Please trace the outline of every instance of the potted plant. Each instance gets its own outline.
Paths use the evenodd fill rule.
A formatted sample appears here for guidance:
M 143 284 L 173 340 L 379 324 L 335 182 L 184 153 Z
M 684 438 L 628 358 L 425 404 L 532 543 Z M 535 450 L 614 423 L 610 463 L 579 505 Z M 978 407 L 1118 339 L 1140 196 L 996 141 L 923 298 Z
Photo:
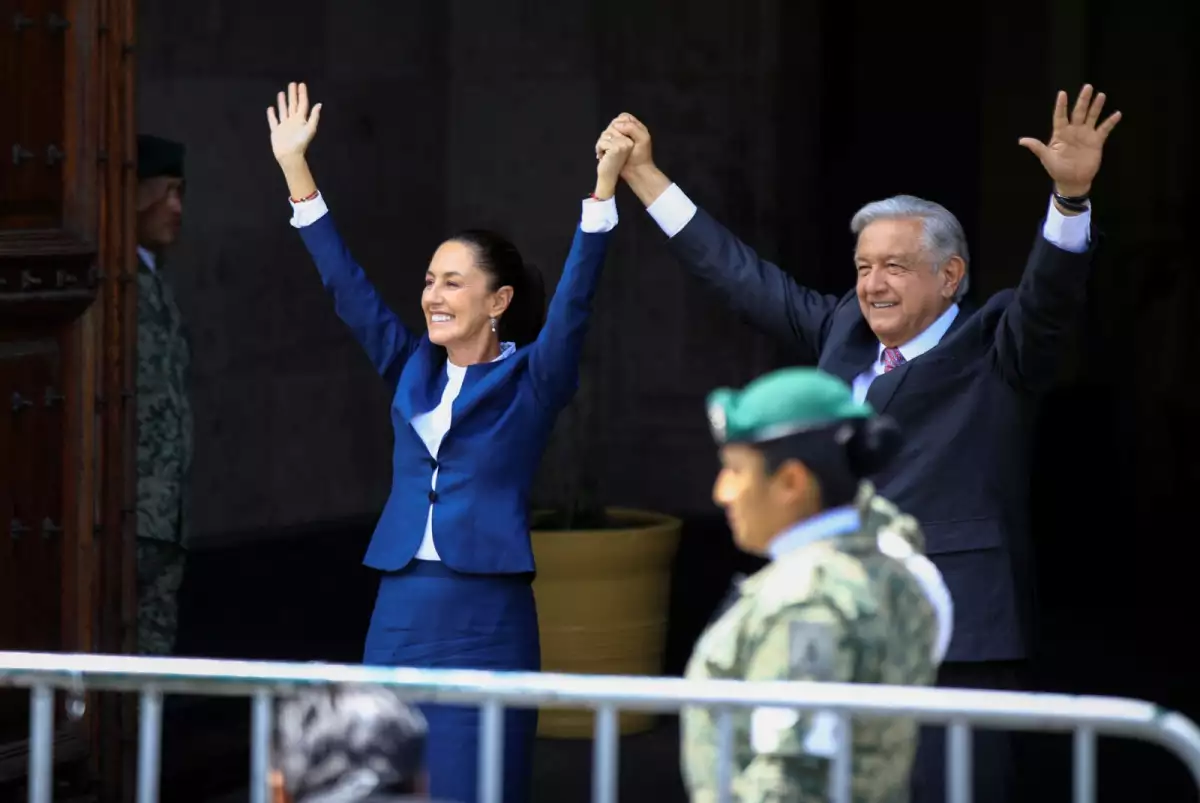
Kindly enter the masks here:
M 680 520 L 649 511 L 604 506 L 598 502 L 596 446 L 601 433 L 595 423 L 595 399 L 586 365 L 574 402 L 562 413 L 542 466 L 542 504 L 535 506 L 531 524 L 531 540 L 538 568 L 534 588 L 538 608 L 543 672 L 592 674 L 651 675 L 662 674 L 671 570 L 680 535 Z M 549 738 L 591 738 L 594 716 L 588 711 L 550 708 L 540 713 L 538 735 Z M 621 734 L 641 732 L 653 726 L 654 715 L 635 712 L 620 714 Z

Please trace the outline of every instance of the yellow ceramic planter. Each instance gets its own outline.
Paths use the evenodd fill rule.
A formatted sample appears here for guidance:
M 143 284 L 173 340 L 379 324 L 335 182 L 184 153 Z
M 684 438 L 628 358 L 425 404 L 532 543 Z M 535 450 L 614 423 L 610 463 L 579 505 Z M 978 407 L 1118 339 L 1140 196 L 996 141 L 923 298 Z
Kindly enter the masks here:
M 534 530 L 530 535 L 538 569 L 534 587 L 538 608 L 543 672 L 590 674 L 659 675 L 662 669 L 672 563 L 679 543 L 681 523 L 678 519 L 650 512 L 619 508 L 607 509 L 610 519 L 628 526 L 621 529 L 557 531 Z M 593 734 L 593 714 L 587 710 L 543 709 L 539 716 L 538 736 L 549 738 L 590 738 Z M 632 712 L 621 714 L 620 731 L 623 735 L 645 731 L 654 725 L 653 714 Z

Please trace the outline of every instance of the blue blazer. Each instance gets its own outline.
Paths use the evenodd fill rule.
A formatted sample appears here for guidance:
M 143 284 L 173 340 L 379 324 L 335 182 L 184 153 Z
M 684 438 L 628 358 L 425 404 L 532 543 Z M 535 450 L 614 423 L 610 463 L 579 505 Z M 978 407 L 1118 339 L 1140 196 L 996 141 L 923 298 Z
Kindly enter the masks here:
M 929 555 L 942 573 L 955 602 L 955 627 L 947 661 L 1011 660 L 1026 657 L 1022 621 L 1028 613 L 1027 501 L 1029 490 L 1029 432 L 1036 401 L 1058 379 L 1060 356 L 1083 309 L 1095 246 L 1077 255 L 1047 243 L 1039 231 L 1018 288 L 995 293 L 981 308 L 965 303 L 937 347 L 872 381 L 866 400 L 898 421 L 905 437 L 904 449 L 889 469 L 876 479 L 880 492 L 922 523 Z M 762 258 L 701 209 L 670 242 L 669 248 L 689 270 L 710 285 L 751 322 L 798 350 L 802 359 L 851 383 L 878 359 L 879 342 L 862 315 L 854 289 L 840 297 L 821 294 L 797 284 L 786 272 Z
M 394 433 L 392 490 L 371 540 L 363 563 L 381 571 L 399 571 L 413 559 L 422 540 L 431 501 L 434 505 L 434 529 L 438 552 L 446 566 L 462 573 L 499 574 L 533 572 L 535 567 L 529 536 L 529 491 L 558 413 L 569 403 L 578 387 L 579 360 L 591 312 L 592 301 L 611 233 L 584 233 L 579 227 L 539 337 L 504 360 L 468 366 L 460 394 L 452 405 L 452 421 L 435 461 L 410 423 L 413 417 L 436 407 L 447 381 L 444 351 L 431 343 L 427 334 L 412 334 L 386 305 L 348 251 L 329 213 L 299 232 L 334 302 L 337 314 L 348 325 L 374 365 L 394 392 L 391 410 Z M 439 469 L 436 493 L 431 490 L 433 469 Z

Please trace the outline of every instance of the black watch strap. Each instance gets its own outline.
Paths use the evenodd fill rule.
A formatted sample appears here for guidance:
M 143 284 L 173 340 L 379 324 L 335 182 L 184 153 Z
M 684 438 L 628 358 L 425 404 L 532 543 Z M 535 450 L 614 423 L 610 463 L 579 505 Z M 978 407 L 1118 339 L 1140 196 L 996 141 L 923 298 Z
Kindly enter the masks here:
M 1088 195 L 1078 196 L 1065 196 L 1061 194 L 1056 190 L 1053 190 L 1053 197 L 1057 204 L 1066 210 L 1079 213 L 1086 211 L 1090 208 L 1090 200 Z

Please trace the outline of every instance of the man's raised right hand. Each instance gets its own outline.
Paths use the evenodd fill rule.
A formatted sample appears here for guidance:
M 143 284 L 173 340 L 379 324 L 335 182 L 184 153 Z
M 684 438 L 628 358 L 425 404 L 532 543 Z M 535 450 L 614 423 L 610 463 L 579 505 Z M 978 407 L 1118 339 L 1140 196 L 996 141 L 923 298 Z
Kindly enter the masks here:
M 654 164 L 651 145 L 651 136 L 646 126 L 632 114 L 622 113 L 612 121 L 606 131 L 625 137 L 633 142 L 633 147 L 620 175 L 622 179 L 647 208 L 670 187 L 671 182 Z
M 631 114 L 626 112 L 619 115 L 612 122 L 610 126 L 613 130 L 633 140 L 634 146 L 620 176 L 627 181 L 641 169 L 654 167 L 652 155 L 651 136 L 646 126 Z

